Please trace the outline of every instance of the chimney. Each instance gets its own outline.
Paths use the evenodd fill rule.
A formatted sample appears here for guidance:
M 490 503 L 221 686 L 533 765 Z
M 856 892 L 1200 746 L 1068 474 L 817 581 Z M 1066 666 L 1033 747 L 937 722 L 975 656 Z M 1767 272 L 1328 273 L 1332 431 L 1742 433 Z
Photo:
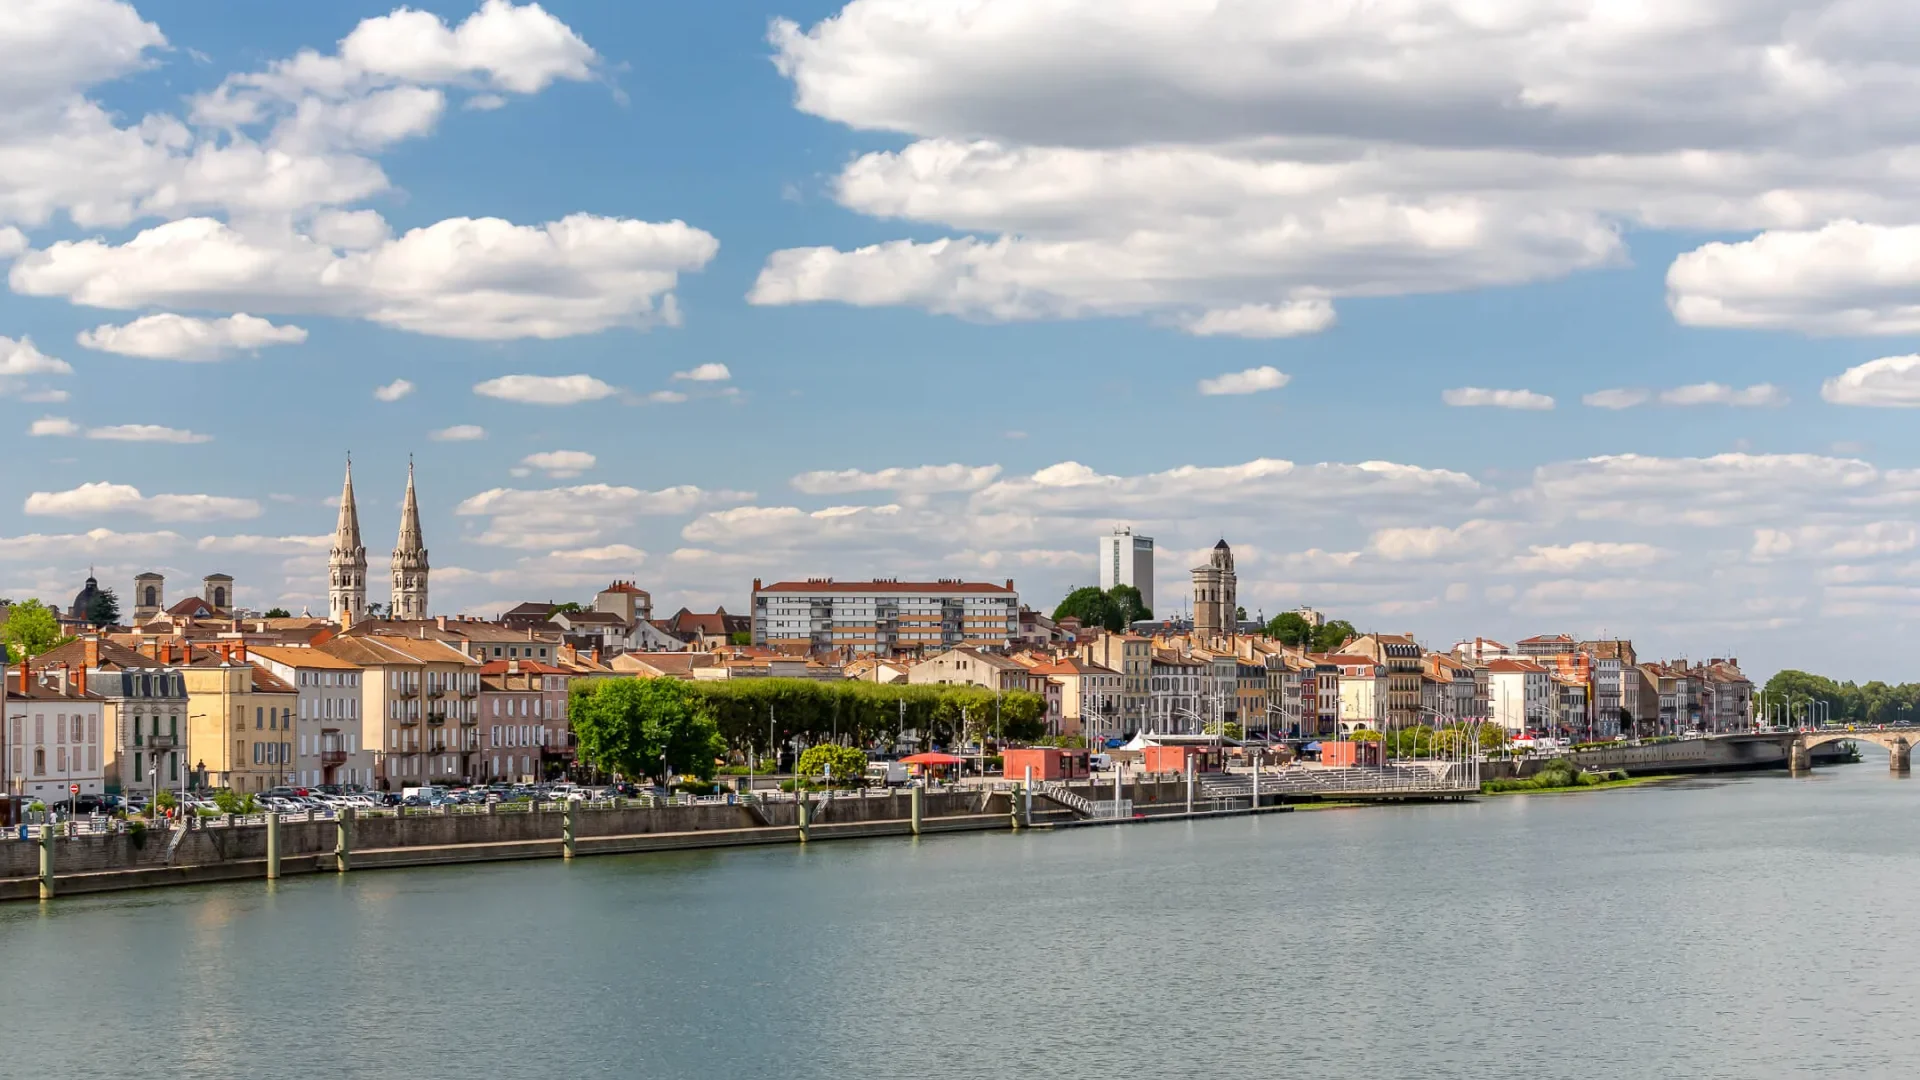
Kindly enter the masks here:
M 518 659 L 509 659 L 507 662 L 507 673 L 510 675 L 517 675 L 520 671 L 520 663 Z
M 19 666 L 19 692 L 23 695 L 28 694 L 30 687 L 30 673 L 27 660 L 22 659 Z
M 182 647 L 180 661 L 181 665 L 189 665 L 192 661 L 192 644 L 191 640 L 183 638 L 181 642 Z
M 84 666 L 95 669 L 100 663 L 100 640 L 97 634 L 84 638 L 83 653 Z
M 434 620 L 438 630 L 444 632 L 447 630 L 448 620 L 446 614 L 436 615 Z
M 87 692 L 87 668 L 81 667 L 75 672 L 77 692 L 78 696 L 85 696 Z
M 600 662 L 601 650 L 595 646 L 590 652 L 590 659 L 597 666 Z

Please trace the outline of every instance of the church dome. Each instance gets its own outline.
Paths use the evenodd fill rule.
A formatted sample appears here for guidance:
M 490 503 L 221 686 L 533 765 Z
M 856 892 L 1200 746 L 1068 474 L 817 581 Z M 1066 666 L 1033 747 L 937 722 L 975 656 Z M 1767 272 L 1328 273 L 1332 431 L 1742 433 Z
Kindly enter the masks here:
M 85 581 L 82 589 L 76 595 L 68 612 L 69 618 L 76 620 L 85 620 L 90 618 L 94 601 L 101 593 L 96 578 L 91 575 Z

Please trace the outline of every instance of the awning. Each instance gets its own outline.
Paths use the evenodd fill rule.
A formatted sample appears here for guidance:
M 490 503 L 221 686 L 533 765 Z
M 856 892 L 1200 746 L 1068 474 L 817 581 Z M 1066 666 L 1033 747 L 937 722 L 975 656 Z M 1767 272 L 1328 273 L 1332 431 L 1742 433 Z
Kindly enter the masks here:
M 936 752 L 930 752 L 913 755 L 899 759 L 901 764 L 912 765 L 955 765 L 964 763 L 964 758 L 954 755 Z

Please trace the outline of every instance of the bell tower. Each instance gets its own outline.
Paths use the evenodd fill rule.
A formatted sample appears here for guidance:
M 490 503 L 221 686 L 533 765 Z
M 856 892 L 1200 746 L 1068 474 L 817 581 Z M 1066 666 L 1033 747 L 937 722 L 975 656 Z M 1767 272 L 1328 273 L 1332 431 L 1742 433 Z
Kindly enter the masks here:
M 344 629 L 363 617 L 365 611 L 367 556 L 361 537 L 351 473 L 351 462 L 348 458 L 336 529 L 328 560 L 329 618 Z
M 423 620 L 428 618 L 428 582 L 429 568 L 428 553 L 423 541 L 414 482 L 414 469 L 410 460 L 408 479 L 398 540 L 391 562 L 392 594 L 390 617 L 396 619 Z

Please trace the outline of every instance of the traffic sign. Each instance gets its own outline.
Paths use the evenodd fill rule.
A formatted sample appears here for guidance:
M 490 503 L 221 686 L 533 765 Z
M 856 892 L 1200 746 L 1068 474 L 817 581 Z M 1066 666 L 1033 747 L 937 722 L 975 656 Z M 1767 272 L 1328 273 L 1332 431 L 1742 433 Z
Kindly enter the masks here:
M 74 783 L 69 785 L 70 794 L 77 795 L 80 791 L 80 784 Z

